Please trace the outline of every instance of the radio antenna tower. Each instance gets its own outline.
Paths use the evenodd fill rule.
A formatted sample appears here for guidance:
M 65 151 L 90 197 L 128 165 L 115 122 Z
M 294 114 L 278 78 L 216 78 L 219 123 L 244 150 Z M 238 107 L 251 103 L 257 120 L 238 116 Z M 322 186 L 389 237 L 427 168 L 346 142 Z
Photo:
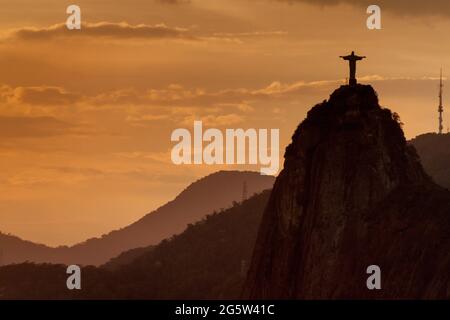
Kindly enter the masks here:
M 442 134 L 443 132 L 443 110 L 444 112 L 443 105 L 443 90 L 442 71 L 442 67 L 441 70 L 440 74 L 439 99 L 439 105 L 438 109 L 439 117 L 439 131 L 438 129 L 439 134 Z

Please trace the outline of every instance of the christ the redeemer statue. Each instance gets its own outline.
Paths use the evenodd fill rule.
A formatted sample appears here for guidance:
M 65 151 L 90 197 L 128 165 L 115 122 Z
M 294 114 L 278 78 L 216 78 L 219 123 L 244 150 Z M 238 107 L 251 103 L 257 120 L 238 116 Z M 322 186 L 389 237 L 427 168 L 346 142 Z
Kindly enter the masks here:
M 353 52 L 349 55 L 345 56 L 340 56 L 340 58 L 342 58 L 345 60 L 349 61 L 350 72 L 349 83 L 350 86 L 353 86 L 357 84 L 356 75 L 356 62 L 365 58 L 367 57 L 363 56 L 359 56 L 355 55 L 354 51 L 351 51 Z

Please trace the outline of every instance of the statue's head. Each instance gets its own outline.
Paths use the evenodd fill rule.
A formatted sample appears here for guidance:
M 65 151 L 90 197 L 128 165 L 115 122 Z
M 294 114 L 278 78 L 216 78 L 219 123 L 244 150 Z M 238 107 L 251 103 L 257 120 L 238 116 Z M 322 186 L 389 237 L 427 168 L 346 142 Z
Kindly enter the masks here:
M 354 55 L 354 51 L 353 50 L 351 54 Z

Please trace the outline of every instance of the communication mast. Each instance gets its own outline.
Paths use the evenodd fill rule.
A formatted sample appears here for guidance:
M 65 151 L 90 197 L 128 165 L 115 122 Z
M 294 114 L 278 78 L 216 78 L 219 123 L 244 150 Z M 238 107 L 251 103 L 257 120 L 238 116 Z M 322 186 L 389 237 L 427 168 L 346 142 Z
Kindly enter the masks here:
M 439 126 L 438 130 L 439 134 L 442 134 L 443 132 L 443 110 L 444 112 L 443 105 L 443 88 L 442 73 L 442 69 L 441 67 L 440 77 L 439 96 L 439 105 L 438 109 L 439 117 Z

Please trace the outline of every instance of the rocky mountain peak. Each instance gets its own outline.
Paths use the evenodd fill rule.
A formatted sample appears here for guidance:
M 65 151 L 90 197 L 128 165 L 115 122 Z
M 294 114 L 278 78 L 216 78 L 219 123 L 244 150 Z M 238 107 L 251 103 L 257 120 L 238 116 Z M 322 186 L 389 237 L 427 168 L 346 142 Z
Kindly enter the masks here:
M 412 297 L 412 292 L 394 285 L 398 279 L 392 279 L 392 291 L 369 292 L 366 286 L 366 268 L 372 264 L 383 264 L 384 270 L 392 272 L 392 268 L 411 268 L 411 266 L 397 266 L 396 259 L 408 260 L 413 265 L 423 258 L 422 254 L 429 249 L 413 245 L 416 251 L 408 253 L 418 234 L 428 238 L 424 242 L 435 243 L 441 237 L 447 237 L 445 244 L 449 249 L 449 221 L 450 196 L 446 191 L 436 186 L 424 172 L 414 148 L 407 145 L 398 115 L 379 106 L 377 95 L 372 87 L 367 85 L 341 86 L 325 101 L 313 107 L 293 135 L 292 142 L 286 149 L 284 168 L 276 180 L 260 229 L 245 291 L 246 295 L 256 298 L 362 298 L 373 295 L 385 297 Z M 438 228 L 437 233 L 425 236 L 427 222 Z M 405 234 L 401 238 L 401 230 L 406 226 L 415 232 L 415 236 Z M 439 252 L 448 265 L 450 255 L 448 250 Z M 434 205 L 436 212 L 431 216 L 424 216 Z M 422 271 L 428 268 L 423 260 L 424 265 L 416 266 Z M 422 198 L 407 197 L 411 192 Z M 439 200 L 432 199 L 440 194 Z M 410 277 L 418 277 L 417 273 Z

